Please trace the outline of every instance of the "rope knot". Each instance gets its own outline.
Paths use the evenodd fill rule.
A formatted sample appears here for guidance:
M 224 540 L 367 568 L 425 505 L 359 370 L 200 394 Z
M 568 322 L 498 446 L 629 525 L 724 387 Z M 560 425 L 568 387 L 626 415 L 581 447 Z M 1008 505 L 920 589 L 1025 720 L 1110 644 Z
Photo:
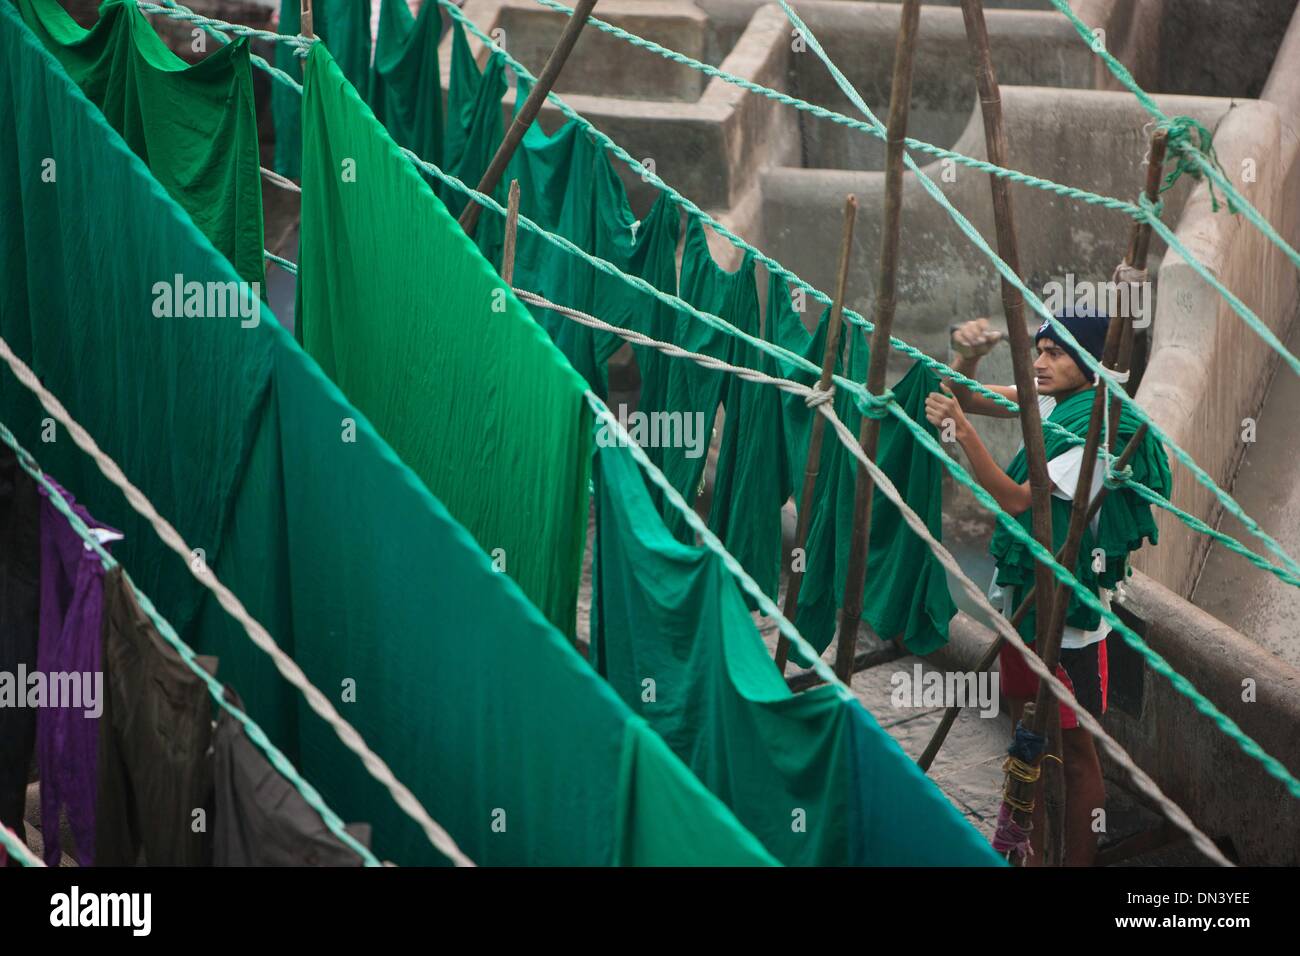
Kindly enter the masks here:
M 895 395 L 892 389 L 887 388 L 877 396 L 867 392 L 855 396 L 855 403 L 861 414 L 868 418 L 875 419 L 884 419 L 888 414 L 889 406 L 895 399 Z
M 1162 193 L 1173 187 L 1184 173 L 1197 180 L 1206 179 L 1209 190 L 1213 212 L 1218 212 L 1219 204 L 1212 182 L 1206 174 L 1204 164 L 1210 164 L 1226 177 L 1213 146 L 1213 133 L 1193 117 L 1177 116 L 1162 122 L 1158 126 L 1167 133 L 1168 150 L 1178 157 L 1174 169 L 1165 177 L 1165 185 L 1160 189 Z M 1227 203 L 1230 214 L 1237 211 L 1229 199 Z
M 1133 473 L 1131 465 L 1127 464 L 1121 469 L 1108 468 L 1104 480 L 1104 486 L 1111 490 L 1116 490 L 1122 488 L 1132 479 Z
M 819 389 L 816 385 L 812 386 L 805 398 L 805 403 L 808 408 L 814 409 L 833 399 L 835 392 L 835 387 L 833 383 L 824 390 Z

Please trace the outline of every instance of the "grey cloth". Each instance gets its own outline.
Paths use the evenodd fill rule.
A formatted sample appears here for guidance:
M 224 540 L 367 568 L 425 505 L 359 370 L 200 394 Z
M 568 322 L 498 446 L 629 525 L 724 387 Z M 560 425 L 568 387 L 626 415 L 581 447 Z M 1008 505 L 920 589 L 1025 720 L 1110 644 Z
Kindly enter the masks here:
M 248 739 L 240 723 L 223 708 L 214 737 L 214 795 L 213 864 L 220 866 L 361 866 L 362 858 L 338 839 L 298 792 Z M 348 825 L 345 830 L 367 848 L 371 837 L 369 824 Z M 228 692 L 236 706 L 243 709 L 239 698 Z
M 6 445 L 0 445 L 0 669 L 16 682 L 19 669 L 32 674 L 37 666 L 40 588 L 39 499 L 35 482 L 21 469 L 15 453 Z M 24 832 L 23 820 L 27 785 L 33 756 L 37 710 L 26 706 L 4 706 L 0 708 L 0 822 L 21 837 Z M 17 693 L 26 693 L 26 687 L 15 687 Z
M 120 568 L 114 568 L 105 576 L 103 624 L 104 710 L 100 724 L 95 864 L 100 865 L 200 865 L 208 862 L 207 820 L 212 788 L 211 744 L 212 730 L 212 703 L 205 684 L 161 636 L 138 604 Z M 216 661 L 199 659 L 213 673 Z

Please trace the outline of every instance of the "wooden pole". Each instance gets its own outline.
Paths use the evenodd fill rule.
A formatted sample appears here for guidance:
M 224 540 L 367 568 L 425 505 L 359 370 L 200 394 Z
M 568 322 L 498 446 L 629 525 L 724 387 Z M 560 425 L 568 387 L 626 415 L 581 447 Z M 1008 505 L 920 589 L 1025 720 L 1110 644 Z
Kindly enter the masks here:
M 497 185 L 522 138 L 537 116 L 575 45 L 595 5 L 598 0 L 578 0 L 575 9 L 522 108 L 517 112 L 507 133 L 477 187 L 478 192 L 490 195 Z M 479 203 L 471 200 L 460 215 L 459 222 L 465 233 L 473 237 L 481 211 Z
M 316 37 L 313 32 L 314 26 L 313 19 L 312 0 L 300 0 L 300 34 L 305 37 L 310 38 Z
M 501 275 L 503 280 L 508 287 L 512 286 L 515 258 L 518 222 L 520 190 L 518 180 L 514 178 L 510 185 L 505 230 Z
M 1046 467 L 1043 436 L 1032 357 L 1033 343 L 1025 322 L 1023 299 L 1018 289 L 1003 277 L 1001 286 L 1029 477 L 1033 536 L 1048 552 L 1052 550 L 1050 483 Z M 990 46 L 981 0 L 962 0 L 962 9 L 968 41 L 976 66 L 976 79 L 980 97 L 988 161 L 1001 166 L 1008 166 L 1008 147 L 1001 105 L 1000 90 L 991 58 Z M 1006 180 L 990 174 L 990 182 L 999 256 L 1006 262 L 1017 276 L 1022 274 L 1009 187 Z M 1050 599 L 1052 578 L 1050 570 L 1040 563 L 1036 568 L 1035 579 L 1038 593 Z M 1041 614 L 1036 622 L 1036 640 L 1044 637 L 1048 620 Z
M 904 143 L 910 107 L 915 46 L 919 23 L 919 0 L 904 0 L 895 54 L 887 132 L 885 195 L 879 280 L 877 286 L 866 388 L 873 396 L 883 394 L 895 305 L 895 291 L 901 227 Z M 874 481 L 865 467 L 857 467 L 851 542 L 839 627 L 839 638 L 835 661 L 835 674 L 847 684 L 852 679 L 857 630 L 861 615 L 868 551 Z M 875 461 L 881 419 L 863 415 L 858 438 L 865 456 Z
M 817 389 L 824 392 L 830 387 L 835 366 L 842 323 L 842 315 L 857 206 L 856 196 L 850 194 L 845 201 L 843 216 L 843 230 L 838 277 L 824 345 L 823 360 Z M 798 508 L 795 552 L 805 548 L 811 519 L 814 491 L 819 472 L 822 441 L 826 418 L 814 410 L 804 478 Z M 802 567 L 796 570 L 792 566 L 783 608 L 783 616 L 793 623 L 798 607 L 798 599 L 804 574 Z M 791 644 L 783 633 L 779 638 L 775 656 L 776 667 L 784 674 Z

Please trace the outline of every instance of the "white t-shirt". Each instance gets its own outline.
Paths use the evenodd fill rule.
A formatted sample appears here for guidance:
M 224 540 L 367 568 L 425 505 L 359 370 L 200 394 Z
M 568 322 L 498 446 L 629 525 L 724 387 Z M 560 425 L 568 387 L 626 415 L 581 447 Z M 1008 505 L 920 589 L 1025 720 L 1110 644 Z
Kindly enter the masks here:
M 1048 473 L 1053 483 L 1052 494 L 1067 501 L 1073 500 L 1077 485 L 1083 457 L 1083 447 L 1077 445 L 1047 462 Z M 1067 649 L 1083 648 L 1098 642 L 1107 636 L 1110 626 L 1103 617 L 1097 628 L 1087 631 L 1066 625 L 1063 630 L 1061 647 Z M 1005 591 L 996 585 L 996 571 L 987 596 L 995 607 L 1001 607 L 1004 616 L 1010 618 L 1015 612 L 1011 590 Z M 1101 457 L 1098 455 L 1098 466 L 1094 467 L 1090 500 L 1095 497 L 1102 487 L 1105 475 Z M 1038 396 L 1041 419 L 1046 420 L 1057 405 L 1053 396 Z M 1106 609 L 1110 609 L 1112 591 L 1099 587 L 1099 599 Z M 1099 518 L 1094 516 L 1090 528 L 1096 533 Z

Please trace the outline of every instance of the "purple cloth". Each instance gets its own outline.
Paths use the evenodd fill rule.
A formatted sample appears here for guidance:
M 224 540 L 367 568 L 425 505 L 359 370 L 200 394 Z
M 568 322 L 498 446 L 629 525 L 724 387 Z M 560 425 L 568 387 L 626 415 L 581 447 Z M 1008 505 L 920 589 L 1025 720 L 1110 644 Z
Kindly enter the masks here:
M 103 590 L 104 569 L 97 554 L 88 548 L 63 514 L 50 502 L 47 489 L 40 489 L 41 584 L 40 619 L 37 669 L 46 675 L 47 695 L 54 696 L 49 675 L 56 672 L 97 675 L 101 673 Z M 54 867 L 60 860 L 60 810 L 65 808 L 80 865 L 93 866 L 99 720 L 85 715 L 89 708 L 84 698 L 77 707 L 42 707 L 37 714 L 36 754 L 40 777 L 41 813 L 45 863 Z M 50 481 L 89 528 L 105 528 L 54 481 Z

